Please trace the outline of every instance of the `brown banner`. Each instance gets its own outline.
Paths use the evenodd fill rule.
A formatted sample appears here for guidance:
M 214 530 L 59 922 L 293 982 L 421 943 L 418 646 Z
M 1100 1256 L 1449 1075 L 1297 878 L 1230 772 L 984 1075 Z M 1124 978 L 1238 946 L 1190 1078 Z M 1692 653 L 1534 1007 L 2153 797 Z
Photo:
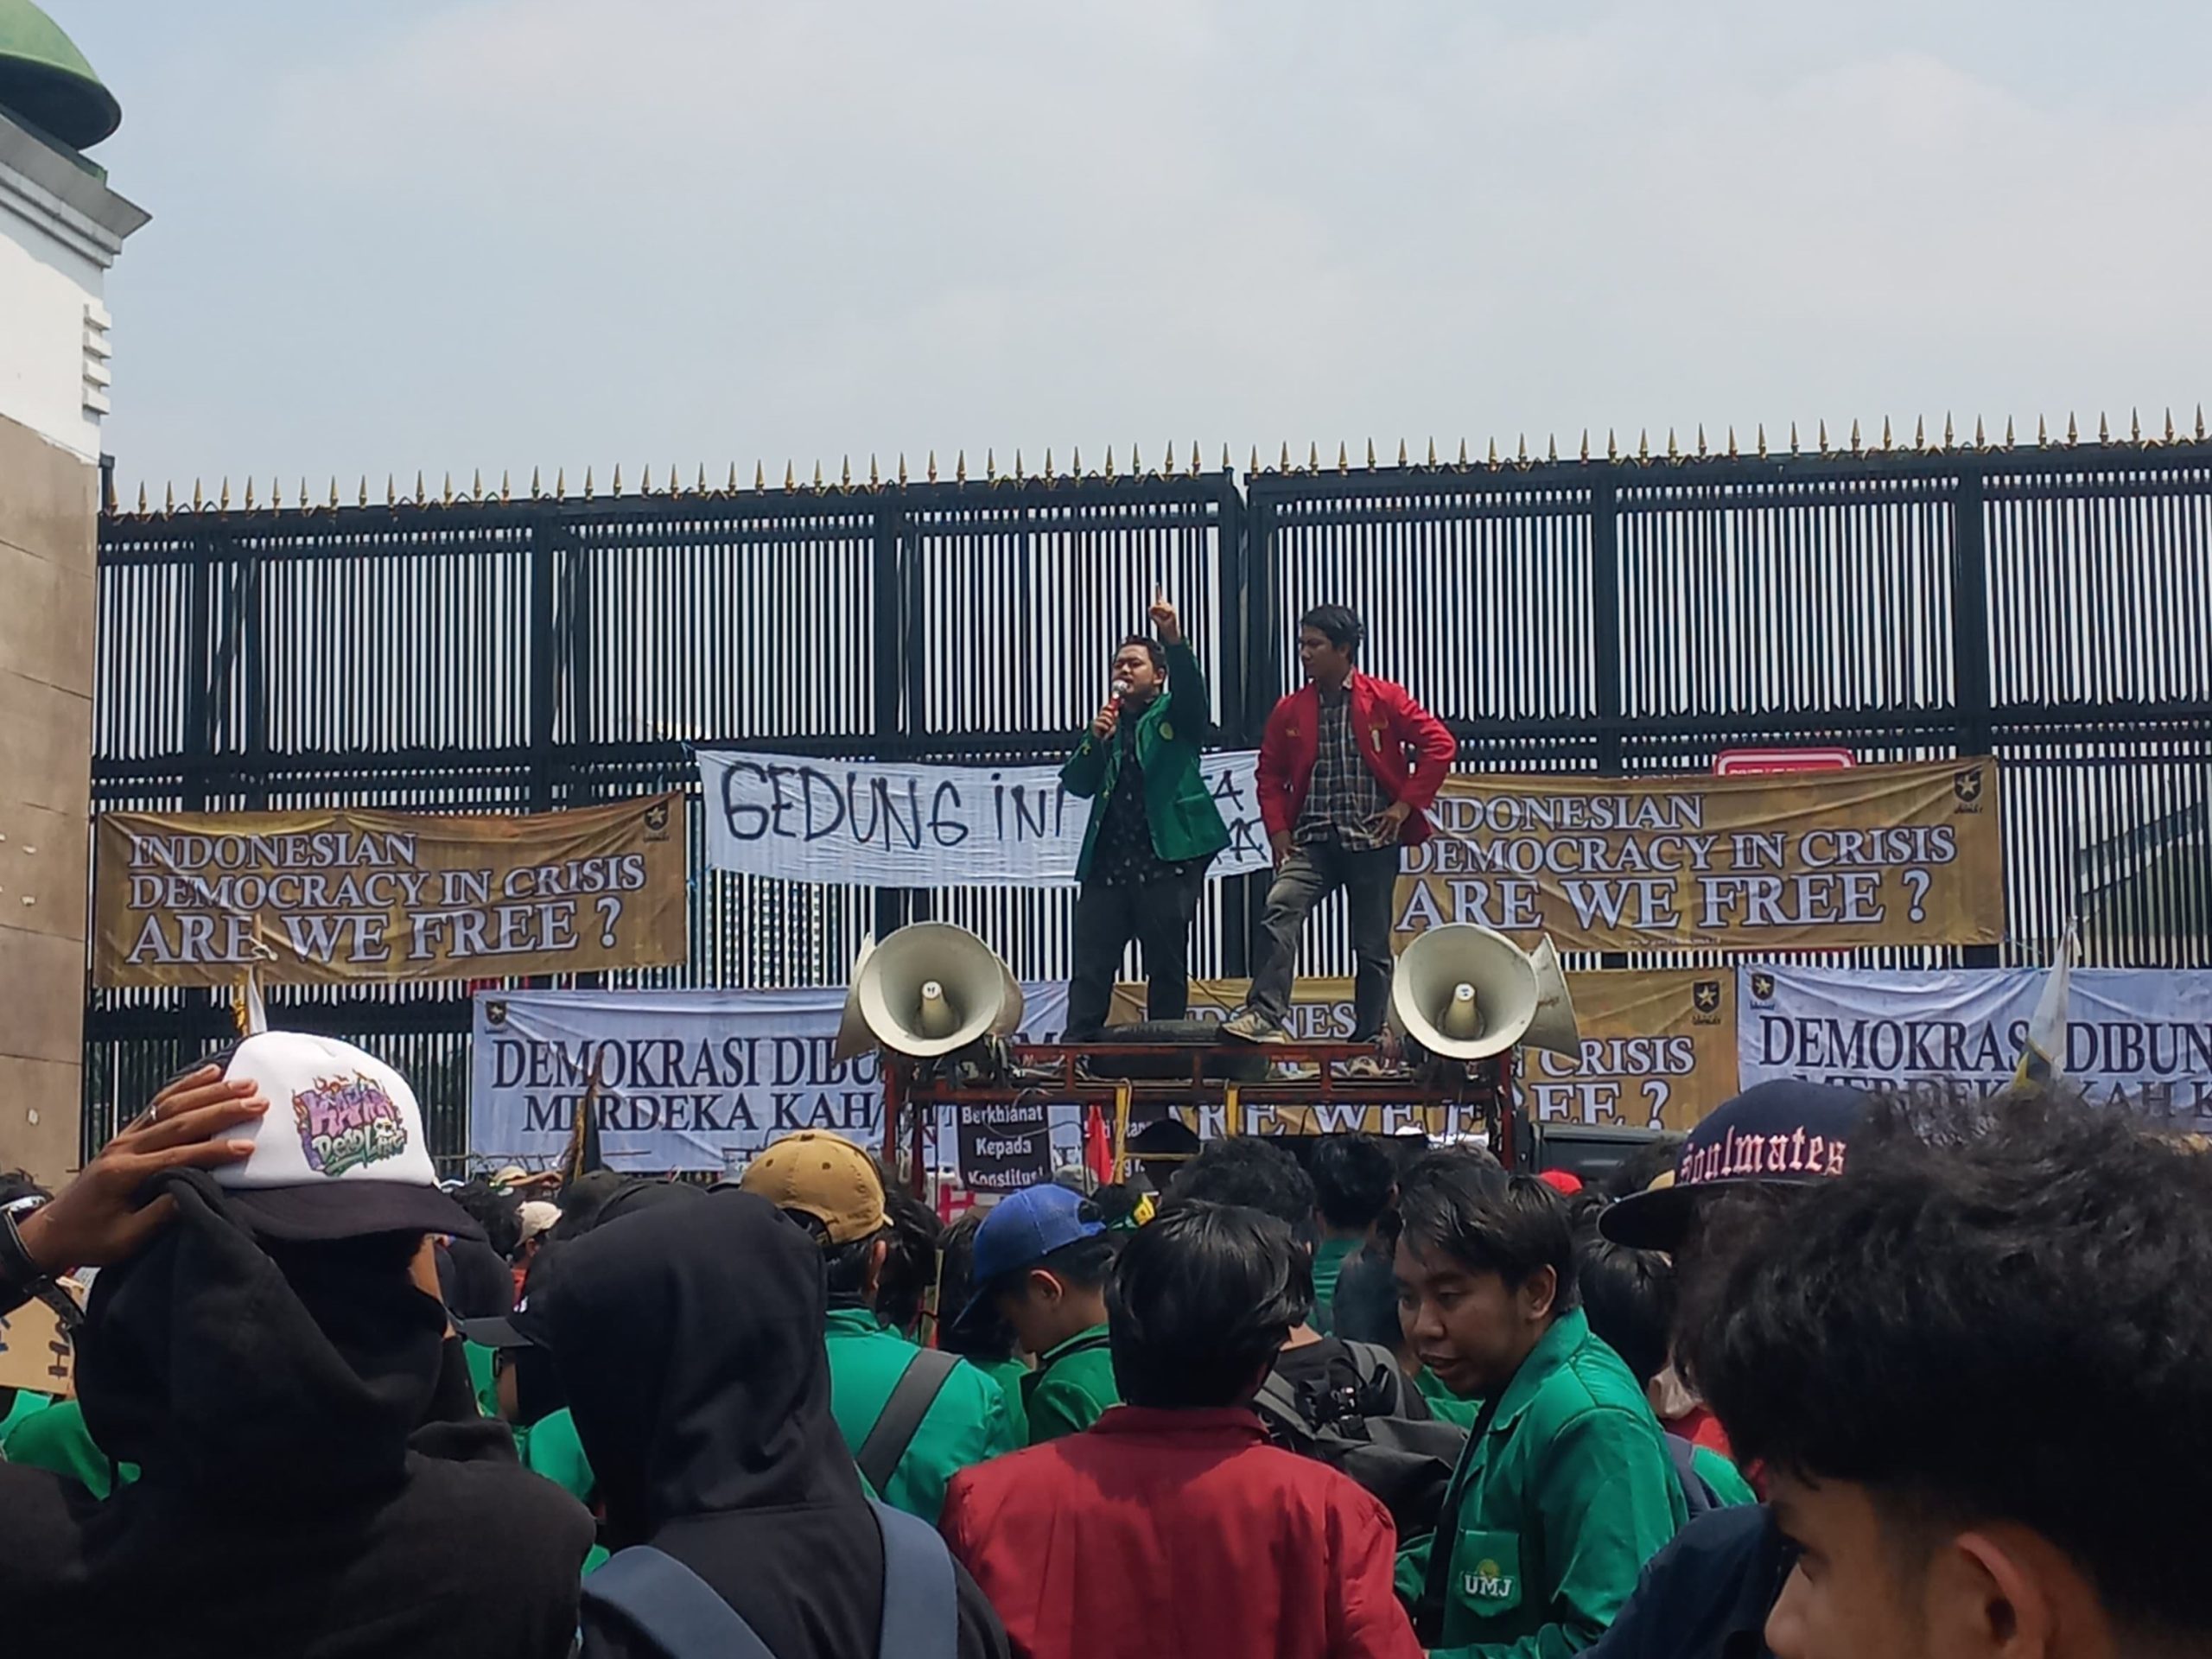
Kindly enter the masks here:
M 465 817 L 350 810 L 234 814 L 106 814 L 99 820 L 94 971 L 99 985 L 234 986 L 250 964 L 268 982 L 379 982 L 563 974 L 681 963 L 687 955 L 685 840 L 683 798 L 671 794 L 541 816 Z
M 1446 922 L 1476 922 L 1523 939 L 1548 932 L 1562 950 L 1621 950 L 1691 945 L 1763 951 L 1884 945 L 1990 944 L 2003 939 L 2004 905 L 1995 761 L 1987 758 L 1770 776 L 1660 775 L 1629 778 L 1455 773 L 1447 779 L 1433 814 L 1439 833 L 1407 855 L 1396 895 L 1395 925 L 1402 936 Z
M 1522 1050 L 1521 1099 L 1530 1117 L 1545 1122 L 1684 1129 L 1738 1091 L 1737 1024 L 1733 969 L 1589 972 L 1567 976 L 1582 1039 L 1580 1060 L 1528 1049 Z M 1418 1127 L 1439 1135 L 1476 1127 L 1432 1121 L 1416 1109 L 1348 1105 L 1248 1108 L 1244 1132 L 1298 1134 L 1358 1131 L 1391 1135 Z M 1294 1039 L 1307 1041 L 1349 1041 L 1354 1020 L 1351 980 L 1314 977 L 1297 982 L 1287 1024 Z M 1190 989 L 1192 1018 L 1222 1019 L 1243 1006 L 1247 981 L 1193 980 Z M 1143 1019 L 1143 986 L 1118 986 L 1110 1017 L 1117 1023 Z M 1197 1125 L 1203 1135 L 1226 1133 L 1219 1108 L 1211 1108 Z

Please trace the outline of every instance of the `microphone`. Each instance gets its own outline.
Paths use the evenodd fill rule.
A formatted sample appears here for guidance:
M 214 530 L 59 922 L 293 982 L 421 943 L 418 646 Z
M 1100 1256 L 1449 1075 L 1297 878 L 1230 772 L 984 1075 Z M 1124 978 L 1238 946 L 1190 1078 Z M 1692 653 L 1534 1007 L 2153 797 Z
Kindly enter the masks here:
M 1129 680 L 1124 677 L 1117 677 L 1111 683 L 1110 694 L 1113 699 L 1117 702 L 1124 701 L 1133 688 Z

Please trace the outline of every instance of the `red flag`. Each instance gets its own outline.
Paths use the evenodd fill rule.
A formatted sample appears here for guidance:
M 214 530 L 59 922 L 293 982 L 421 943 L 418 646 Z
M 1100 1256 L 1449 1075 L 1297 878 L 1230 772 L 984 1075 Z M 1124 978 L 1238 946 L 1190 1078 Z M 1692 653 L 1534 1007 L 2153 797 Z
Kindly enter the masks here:
M 1094 1103 L 1086 1108 L 1084 1128 L 1084 1153 L 1085 1164 L 1098 1183 L 1103 1185 L 1111 1181 L 1113 1154 L 1110 1133 L 1101 1106 Z

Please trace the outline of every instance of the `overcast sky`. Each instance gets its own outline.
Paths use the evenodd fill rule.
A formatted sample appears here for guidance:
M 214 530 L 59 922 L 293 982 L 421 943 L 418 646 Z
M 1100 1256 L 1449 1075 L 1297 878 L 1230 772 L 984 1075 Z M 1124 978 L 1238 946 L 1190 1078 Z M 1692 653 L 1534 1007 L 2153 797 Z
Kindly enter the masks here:
M 2212 387 L 2212 6 L 2039 0 L 1859 0 L 1859 4 L 1122 0 L 1115 5 L 911 0 L 765 4 L 742 0 L 43 0 L 122 99 L 125 125 L 98 154 L 118 189 L 153 212 L 111 279 L 118 359 L 108 444 L 124 487 L 174 478 L 358 477 L 553 469 L 727 471 L 921 454 L 1116 454 L 1262 450 L 1471 444 L 1693 430 L 1866 423 L 2019 419 L 2193 414 Z

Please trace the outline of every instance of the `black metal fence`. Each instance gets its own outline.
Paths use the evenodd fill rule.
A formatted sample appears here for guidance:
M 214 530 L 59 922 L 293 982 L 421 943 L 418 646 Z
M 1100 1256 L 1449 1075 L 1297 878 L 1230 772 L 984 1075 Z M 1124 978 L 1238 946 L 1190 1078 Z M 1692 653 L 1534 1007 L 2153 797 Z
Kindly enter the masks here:
M 540 810 L 666 787 L 697 791 L 695 743 L 908 759 L 1057 760 L 1098 702 L 1114 639 L 1139 623 L 1155 581 L 1176 597 L 1220 707 L 1223 746 L 1249 746 L 1287 679 L 1287 646 L 1300 610 L 1327 597 L 1368 618 L 1368 667 L 1405 683 L 1454 728 L 1466 767 L 1625 773 L 1703 768 L 1726 747 L 1840 741 L 1870 761 L 1993 752 L 2002 760 L 2009 944 L 1999 950 L 1886 952 L 1866 961 L 2042 960 L 2069 912 L 2081 916 L 2092 963 L 2212 966 L 2212 443 L 2193 442 L 1279 470 L 1161 473 L 741 490 L 111 513 L 101 530 L 94 810 L 377 804 L 429 810 Z M 838 983 L 862 931 L 931 914 L 976 926 L 1028 978 L 1064 974 L 1068 894 L 1022 888 L 893 893 L 800 887 L 708 870 L 694 811 L 691 963 L 638 981 L 748 987 Z M 463 1147 L 468 1007 L 459 985 L 274 990 L 284 1020 L 361 1039 L 419 1080 L 444 1155 Z M 85 1139 L 93 1146 L 156 1082 L 230 1027 L 210 993 L 94 992 L 87 1007 Z M 1242 972 L 1256 895 L 1239 880 L 1213 887 L 1193 970 Z M 1313 931 L 1306 970 L 1339 971 L 1338 929 Z

